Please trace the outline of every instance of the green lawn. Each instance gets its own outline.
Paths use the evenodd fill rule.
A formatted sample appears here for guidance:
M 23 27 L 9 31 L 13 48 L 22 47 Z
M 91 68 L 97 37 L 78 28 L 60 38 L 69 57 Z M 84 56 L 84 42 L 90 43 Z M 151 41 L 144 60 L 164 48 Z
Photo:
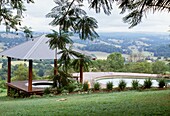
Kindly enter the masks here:
M 0 115 L 4 116 L 9 115 L 13 116 L 16 115 L 18 116 L 23 115 L 41 115 L 39 116 L 46 115 L 56 116 L 61 115 L 97 115 L 102 116 L 114 115 L 118 116 L 127 115 L 125 116 L 132 115 L 137 115 L 135 116 L 144 115 L 163 115 L 167 116 L 170 115 L 170 90 L 164 90 L 160 91 L 150 91 L 138 92 L 134 91 L 126 92 L 101 93 L 95 94 L 71 95 L 67 95 L 50 97 L 35 98 L 15 99 L 7 97 L 0 97 Z M 61 98 L 67 99 L 64 101 L 59 101 L 59 99 L 63 99 Z

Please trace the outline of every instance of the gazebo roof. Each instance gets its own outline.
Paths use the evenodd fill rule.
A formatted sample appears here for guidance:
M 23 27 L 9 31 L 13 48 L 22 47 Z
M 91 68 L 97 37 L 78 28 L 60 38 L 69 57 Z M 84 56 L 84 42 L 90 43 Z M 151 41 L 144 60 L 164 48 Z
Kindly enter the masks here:
M 55 50 L 50 49 L 48 41 L 50 39 L 48 38 L 44 35 L 38 37 L 31 39 L 33 40 L 28 41 L 16 46 L 6 50 L 0 53 L 1 56 L 5 56 L 13 58 L 29 60 L 33 59 L 31 60 L 47 59 L 55 59 Z M 80 50 L 76 48 L 73 48 L 73 50 L 88 56 L 92 56 L 91 57 L 93 56 L 84 51 Z M 60 56 L 61 55 L 57 55 L 58 59 Z

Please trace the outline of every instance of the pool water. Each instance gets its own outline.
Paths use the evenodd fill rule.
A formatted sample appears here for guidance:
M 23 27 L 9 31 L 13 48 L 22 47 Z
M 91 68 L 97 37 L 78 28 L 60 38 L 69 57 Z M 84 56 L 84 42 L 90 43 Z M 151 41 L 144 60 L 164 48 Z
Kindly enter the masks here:
M 32 87 L 35 88 L 45 88 L 52 87 L 53 83 L 52 81 L 34 81 L 36 82 L 32 82 Z M 28 86 L 28 83 L 24 84 L 27 86 Z
M 108 82 L 112 82 L 113 83 L 113 87 L 118 87 L 118 85 L 120 81 L 120 80 L 124 80 L 126 83 L 126 87 L 132 87 L 132 81 L 134 80 L 138 80 L 139 82 L 139 84 L 143 85 L 145 80 L 146 79 L 135 79 L 121 78 L 107 78 L 105 79 L 100 79 L 95 81 L 100 82 L 98 83 L 102 84 L 106 85 Z M 158 81 L 156 80 L 152 80 L 152 87 L 158 87 Z

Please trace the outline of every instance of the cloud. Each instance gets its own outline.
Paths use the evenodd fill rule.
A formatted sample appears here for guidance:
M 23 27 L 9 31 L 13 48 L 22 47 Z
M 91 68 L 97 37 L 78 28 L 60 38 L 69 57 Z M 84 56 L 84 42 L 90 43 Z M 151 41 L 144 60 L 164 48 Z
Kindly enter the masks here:
M 102 12 L 98 14 L 95 13 L 94 9 L 90 9 L 89 11 L 88 5 L 89 6 L 86 2 L 85 5 L 84 9 L 87 11 L 88 15 L 94 17 L 98 22 L 99 28 L 96 30 L 99 32 L 103 32 L 128 31 L 137 31 L 156 32 L 167 32 L 169 29 L 170 22 L 170 17 L 169 13 L 165 12 L 156 12 L 155 14 L 151 13 L 149 13 L 148 12 L 147 17 L 143 17 L 142 22 L 138 25 L 135 27 L 131 29 L 128 28 L 130 25 L 123 23 L 122 18 L 126 15 L 124 14 L 118 14 L 120 13 L 120 9 L 118 9 L 116 5 L 113 6 L 113 10 L 111 15 L 107 15 Z M 52 19 L 48 18 L 45 17 L 45 15 L 51 11 L 51 10 L 55 5 L 54 1 L 52 0 L 35 0 L 35 4 L 26 4 L 27 11 L 24 13 L 23 26 L 27 25 L 32 27 L 34 31 L 42 31 L 49 32 L 49 30 L 55 27 L 48 26 Z M 4 30 L 4 27 L 3 29 L 1 24 L 0 26 L 1 30 Z

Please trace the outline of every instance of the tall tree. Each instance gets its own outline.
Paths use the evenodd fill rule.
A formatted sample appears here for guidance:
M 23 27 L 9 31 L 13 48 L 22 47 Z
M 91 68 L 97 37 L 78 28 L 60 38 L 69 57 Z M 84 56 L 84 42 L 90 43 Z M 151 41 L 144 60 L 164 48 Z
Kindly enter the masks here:
M 49 38 L 51 39 L 47 42 L 49 42 L 49 45 L 51 49 L 55 49 L 56 53 L 55 54 L 56 66 L 54 70 L 56 70 L 56 74 L 58 74 L 58 65 L 57 67 L 58 62 L 57 59 L 58 49 L 63 49 L 67 46 L 65 45 L 73 42 L 72 41 L 69 36 L 70 36 L 70 33 L 66 33 L 64 32 L 58 33 L 57 31 L 53 30 L 52 29 L 53 33 L 45 35 Z
M 53 2 L 57 3 L 56 4 L 56 7 L 53 8 L 50 13 L 47 14 L 47 18 L 48 17 L 54 18 L 50 24 L 50 25 L 55 26 L 59 26 L 59 30 L 58 37 L 62 36 L 62 32 L 66 33 L 70 32 L 70 31 L 74 33 L 78 33 L 80 38 L 80 39 L 84 39 L 84 40 L 88 39 L 92 40 L 97 37 L 98 37 L 98 35 L 95 31 L 96 28 L 98 28 L 97 23 L 97 22 L 94 18 L 90 17 L 87 16 L 85 11 L 82 9 L 81 8 L 83 0 L 72 0 L 70 3 L 70 0 L 57 0 Z M 64 50 L 61 52 L 59 52 L 63 54 L 61 60 L 64 60 L 61 62 L 66 62 L 64 63 L 66 66 L 70 58 L 67 56 L 69 56 L 68 51 L 65 46 L 62 48 L 59 48 Z M 58 45 L 53 42 L 52 43 L 52 44 L 50 42 L 50 46 L 53 45 L 54 48 L 58 47 Z M 80 64 L 81 66 L 83 65 L 81 64 Z M 57 52 L 56 53 L 57 55 Z M 67 68 L 66 69 L 67 71 Z M 81 71 L 82 73 L 82 70 Z

